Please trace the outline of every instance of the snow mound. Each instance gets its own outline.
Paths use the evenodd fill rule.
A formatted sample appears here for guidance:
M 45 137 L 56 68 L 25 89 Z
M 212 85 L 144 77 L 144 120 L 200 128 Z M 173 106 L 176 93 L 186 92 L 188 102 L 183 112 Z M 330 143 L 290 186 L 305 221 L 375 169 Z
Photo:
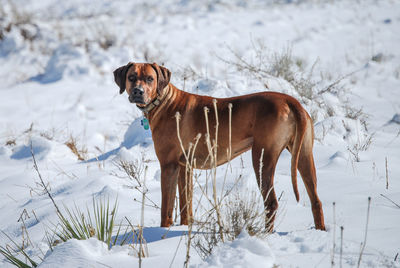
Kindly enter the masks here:
M 31 151 L 31 144 L 32 146 L 32 150 L 36 158 L 41 159 L 42 159 L 49 153 L 51 149 L 51 145 L 49 141 L 44 138 L 40 137 L 32 137 L 26 145 L 17 146 L 13 151 L 12 155 L 11 156 L 12 159 L 21 159 L 28 158 L 32 156 Z
M 80 240 L 72 239 L 54 248 L 53 252 L 49 251 L 45 259 L 38 267 L 42 268 L 51 267 L 60 267 L 60 265 L 65 268 L 70 267 L 103 267 L 105 262 L 111 264 L 119 259 L 132 259 L 125 251 L 123 247 L 114 247 L 109 251 L 106 244 L 94 238 L 86 240 Z
M 217 80 L 209 79 L 211 78 L 208 78 L 204 79 L 200 79 L 195 83 L 194 84 L 192 88 L 192 92 L 197 94 L 204 95 L 211 95 L 215 97 L 227 97 L 232 95 L 232 94 L 231 90 L 227 88 L 226 82 L 222 82 Z
M 390 121 L 389 123 L 393 123 L 400 124 L 400 114 L 396 113 Z
M 2 146 L 1 148 L 0 146 L 0 156 L 5 155 L 7 155 L 8 151 L 6 147 Z
M 347 157 L 344 152 L 338 151 L 337 152 L 333 154 L 333 155 L 329 157 L 329 164 L 327 165 L 333 165 L 337 164 L 338 165 L 342 164 L 343 165 L 347 163 Z
M 141 124 L 141 122 L 142 118 L 140 117 L 134 120 L 130 125 L 124 136 L 124 140 L 121 145 L 121 147 L 125 147 L 125 148 L 129 149 L 136 145 L 140 145 L 146 147 L 152 144 L 152 140 L 151 131 L 149 130 L 145 130 Z
M 273 267 L 275 259 L 268 245 L 263 241 L 255 237 L 251 237 L 247 232 L 243 231 L 236 240 L 224 244 L 215 250 L 211 256 L 207 259 L 205 264 L 201 267 L 249 267 L 258 267 L 262 268 Z
M 6 36 L 0 43 L 0 57 L 5 57 L 14 52 L 18 52 L 23 46 L 23 39 L 17 32 L 17 30 L 12 29 L 9 35 Z
M 56 48 L 53 53 L 46 66 L 44 73 L 31 78 L 32 81 L 36 81 L 44 84 L 49 83 L 55 82 L 61 80 L 65 75 L 72 77 L 90 73 L 89 72 L 88 64 L 85 64 L 84 55 L 80 50 L 76 48 L 69 44 L 63 43 Z

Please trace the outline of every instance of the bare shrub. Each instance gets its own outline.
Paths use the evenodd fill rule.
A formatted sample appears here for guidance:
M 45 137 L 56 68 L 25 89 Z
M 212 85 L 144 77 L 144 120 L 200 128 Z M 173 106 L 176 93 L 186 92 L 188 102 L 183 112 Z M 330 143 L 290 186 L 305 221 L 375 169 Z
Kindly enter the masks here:
M 368 132 L 368 115 L 363 111 L 362 107 L 358 107 L 348 101 L 347 94 L 349 90 L 344 82 L 347 78 L 354 79 L 353 75 L 362 69 L 356 70 L 350 73 L 334 78 L 331 73 L 321 71 L 318 75 L 315 70 L 318 63 L 318 59 L 310 66 L 306 66 L 306 62 L 302 59 L 293 57 L 292 50 L 290 46 L 283 49 L 279 52 L 270 52 L 266 46 L 261 42 L 252 42 L 253 52 L 251 57 L 246 57 L 228 47 L 232 55 L 231 59 L 226 59 L 220 58 L 222 61 L 248 76 L 258 80 L 268 89 L 272 79 L 281 78 L 288 82 L 300 98 L 299 101 L 303 103 L 309 110 L 314 124 L 320 119 L 319 116 L 321 113 L 324 119 L 335 116 L 342 116 L 360 122 L 366 132 Z M 367 136 L 356 143 L 348 146 L 348 150 L 356 161 L 360 161 L 359 153 L 368 149 L 369 145 L 372 141 L 372 135 Z M 332 96 L 337 98 L 338 104 L 335 106 L 326 100 Z M 321 143 L 326 134 L 331 129 L 324 129 L 322 137 L 317 137 Z M 345 140 L 350 132 L 346 125 L 343 125 L 347 133 L 344 137 Z
M 147 243 L 143 235 L 144 223 L 144 215 L 145 207 L 148 206 L 159 209 L 161 208 L 152 200 L 147 196 L 148 190 L 146 186 L 147 172 L 148 167 L 147 163 L 151 160 L 146 159 L 144 154 L 142 154 L 141 159 L 137 159 L 134 161 L 130 161 L 120 160 L 114 163 L 118 167 L 119 171 L 121 171 L 125 174 L 122 176 L 116 173 L 112 174 L 120 178 L 128 178 L 132 184 L 127 186 L 128 187 L 135 190 L 139 192 L 141 196 L 141 200 L 133 199 L 141 204 L 141 210 L 140 223 L 136 227 L 126 218 L 132 230 L 133 236 L 134 238 L 131 247 L 134 251 L 136 257 L 138 257 L 138 261 L 139 267 L 142 267 L 142 259 L 149 256 L 148 248 L 147 247 Z M 151 203 L 150 205 L 146 204 L 146 200 Z
M 26 10 L 27 9 L 21 8 L 19 5 L 17 8 L 16 4 L 10 1 L 9 3 L 10 7 L 11 14 L 10 15 L 12 18 L 13 24 L 18 25 L 23 24 L 27 24 L 32 22 L 33 15 Z
M 34 22 L 33 18 L 33 14 L 22 7 L 18 6 L 18 8 L 15 3 L 10 0 L 7 5 L 1 6 L 0 11 L 0 17 L 3 19 L 0 19 L 0 40 L 2 40 L 6 35 L 9 32 L 14 28 L 18 30 L 21 36 L 26 40 L 31 42 L 36 39 L 39 35 L 39 29 L 38 25 Z M 8 7 L 8 10 L 5 9 Z
M 185 67 L 178 69 L 175 73 L 183 82 L 182 89 L 185 90 L 187 81 L 195 81 L 203 77 L 200 73 L 195 70 L 190 66 L 185 66 Z
M 15 146 L 16 144 L 16 139 L 10 139 L 6 141 L 5 145 L 8 146 Z
M 106 50 L 116 44 L 116 36 L 110 31 L 105 30 L 108 28 L 104 27 L 100 27 L 98 28 L 97 37 L 98 37 L 97 41 L 99 45 L 102 49 Z
M 157 62 L 162 64 L 160 65 L 164 65 L 164 63 L 167 59 L 167 55 L 164 53 L 162 49 L 159 49 L 160 46 L 154 45 L 150 45 L 147 43 L 142 43 L 142 44 L 136 47 L 136 49 L 138 52 L 138 54 L 135 54 L 139 57 L 141 57 L 147 62 Z M 137 46 L 136 42 L 134 45 Z
M 129 246 L 133 251 L 135 256 L 139 258 L 139 266 L 141 266 L 141 259 L 144 257 L 148 257 L 149 255 L 147 244 L 147 241 L 144 239 L 143 234 L 143 228 L 140 229 L 140 226 L 136 227 L 125 217 L 132 231 L 132 242 Z
M 326 108 L 327 115 L 330 117 L 335 116 L 336 113 L 334 107 L 330 106 L 331 105 L 327 105 Z
M 107 50 L 111 47 L 115 45 L 116 43 L 117 38 L 115 34 L 106 24 L 96 21 L 94 21 L 89 24 L 89 23 L 85 26 L 89 29 L 86 30 L 91 33 L 92 33 L 91 37 L 81 36 L 85 39 L 83 41 L 81 40 L 77 45 L 85 47 L 86 51 L 88 51 L 90 46 L 90 43 L 97 43 L 102 50 Z
M 151 160 L 146 159 L 143 153 L 141 159 L 136 159 L 133 161 L 119 160 L 113 163 L 122 174 L 114 172 L 113 171 L 112 175 L 122 179 L 128 179 L 130 183 L 124 186 L 128 188 L 136 190 L 143 198 L 144 195 L 145 199 L 151 204 L 145 204 L 145 206 L 152 207 L 157 209 L 161 209 L 157 204 L 146 195 L 147 189 L 143 184 L 145 179 L 146 173 L 147 165 Z M 143 201 L 137 200 L 135 197 L 133 201 L 143 204 Z
M 144 162 L 136 159 L 137 160 L 131 161 L 120 160 L 114 164 L 120 169 L 118 170 L 124 171 L 128 178 L 133 181 L 136 182 L 139 187 L 141 187 L 141 177 L 143 173 L 144 169 Z
M 314 69 L 318 61 L 317 59 L 308 71 L 306 71 L 305 61 L 299 58 L 294 58 L 292 54 L 292 50 L 291 46 L 286 47 L 280 52 L 271 53 L 261 41 L 256 43 L 252 42 L 253 50 L 255 55 L 253 60 L 248 60 L 228 47 L 229 50 L 233 56 L 234 60 L 220 59 L 227 64 L 235 67 L 239 71 L 251 76 L 263 83 L 265 87 L 269 89 L 268 83 L 268 79 L 272 79 L 278 77 L 283 79 L 290 83 L 302 98 L 313 100 L 317 91 L 316 87 L 320 82 L 313 79 Z
M 235 239 L 244 229 L 252 236 L 264 237 L 270 232 L 265 227 L 265 214 L 263 205 L 263 201 L 259 192 L 255 190 L 249 190 L 244 192 L 247 194 L 243 194 L 243 191 L 235 190 L 226 200 L 223 206 L 226 211 L 222 214 L 227 217 L 226 222 L 228 226 L 227 228 L 229 232 L 230 240 Z
M 295 80 L 294 76 L 293 67 L 294 62 L 292 56 L 292 51 L 291 47 L 287 47 L 283 49 L 281 53 L 274 53 L 272 57 L 270 58 L 271 62 L 269 67 L 271 75 L 278 77 L 282 77 L 283 78 L 289 82 Z
M 49 140 L 53 140 L 55 138 L 56 134 L 56 129 L 54 128 L 52 128 L 48 130 L 40 131 L 40 136 Z
M 326 107 L 323 94 L 329 93 L 341 98 L 343 94 L 347 89 L 342 82 L 346 79 L 350 77 L 359 70 L 347 74 L 334 79 L 330 73 L 324 73 L 316 74 L 315 70 L 319 61 L 317 58 L 312 65 L 308 67 L 304 59 L 297 58 L 292 55 L 292 47 L 288 46 L 279 52 L 272 52 L 260 41 L 252 43 L 253 52 L 254 56 L 248 59 L 236 52 L 232 48 L 228 47 L 233 59 L 226 59 L 219 57 L 220 60 L 233 67 L 238 71 L 258 80 L 269 90 L 269 81 L 272 79 L 281 78 L 287 81 L 298 94 L 301 98 L 301 101 L 306 104 L 311 102 L 315 103 L 322 109 L 327 110 L 325 114 L 332 117 L 333 112 L 332 107 Z
M 367 151 L 373 141 L 373 138 L 374 134 L 371 134 L 367 135 L 367 134 L 360 138 L 358 139 L 356 143 L 355 142 L 352 146 L 348 146 L 347 149 L 353 157 L 353 158 L 356 162 L 360 162 L 360 153 L 364 151 Z
M 246 59 L 241 55 L 237 52 L 232 49 L 233 48 L 228 47 L 229 52 L 233 55 L 233 60 L 226 59 L 219 57 L 218 58 L 225 63 L 234 67 L 238 71 L 258 80 L 263 84 L 265 88 L 269 89 L 268 82 L 269 77 L 270 78 L 274 76 L 271 73 L 271 66 L 269 62 L 269 58 L 266 54 L 266 49 L 265 45 L 261 42 L 256 43 L 252 42 L 255 62 Z
M 202 259 L 206 259 L 221 242 L 235 240 L 244 229 L 249 235 L 264 238 L 270 233 L 265 224 L 265 212 L 263 206 L 262 198 L 259 192 L 255 190 L 245 191 L 245 195 L 242 190 L 235 188 L 227 197 L 223 202 L 220 209 L 220 213 L 222 218 L 223 232 L 224 241 L 221 240 L 218 218 L 214 209 L 209 210 L 208 213 L 202 214 L 199 218 L 195 219 L 195 223 L 197 232 L 194 236 L 194 247 Z
M 362 107 L 360 108 L 353 107 L 349 102 L 350 101 L 345 101 L 343 107 L 343 108 L 345 112 L 345 117 L 355 120 L 358 120 L 364 128 L 365 131 L 368 131 L 368 122 L 367 124 L 368 115 L 365 113 L 364 112 Z

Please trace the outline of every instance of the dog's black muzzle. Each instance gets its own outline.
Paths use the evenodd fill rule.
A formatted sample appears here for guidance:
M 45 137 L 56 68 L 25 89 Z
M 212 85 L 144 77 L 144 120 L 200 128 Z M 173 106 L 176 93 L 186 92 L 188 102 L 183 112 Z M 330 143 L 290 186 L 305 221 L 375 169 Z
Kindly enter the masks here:
M 129 101 L 132 103 L 145 104 L 143 94 L 144 96 L 144 92 L 142 88 L 138 87 L 137 88 L 133 88 L 130 95 L 129 96 Z

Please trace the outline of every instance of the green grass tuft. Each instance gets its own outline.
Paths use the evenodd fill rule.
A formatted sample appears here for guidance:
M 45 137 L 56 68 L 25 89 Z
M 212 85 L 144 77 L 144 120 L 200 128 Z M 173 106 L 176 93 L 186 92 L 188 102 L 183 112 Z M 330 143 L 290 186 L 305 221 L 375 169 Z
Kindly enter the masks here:
M 93 199 L 91 208 L 87 207 L 86 209 L 86 213 L 84 213 L 75 205 L 74 209 L 70 209 L 64 205 L 66 216 L 58 214 L 59 219 L 59 223 L 56 227 L 62 228 L 55 230 L 55 235 L 64 242 L 70 239 L 84 240 L 95 236 L 97 239 L 106 243 L 109 249 L 113 246 L 117 244 L 118 237 L 121 227 L 119 227 L 115 239 L 112 239 L 117 209 L 117 199 L 112 206 L 108 198 L 107 200 L 101 198 L 98 200 Z

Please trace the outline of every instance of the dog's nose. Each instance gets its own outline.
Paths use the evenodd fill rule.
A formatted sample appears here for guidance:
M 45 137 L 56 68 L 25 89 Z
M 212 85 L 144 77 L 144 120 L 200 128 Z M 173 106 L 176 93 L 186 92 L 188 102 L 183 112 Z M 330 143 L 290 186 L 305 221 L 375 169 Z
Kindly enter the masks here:
M 143 91 L 141 88 L 134 88 L 132 93 L 134 93 L 131 95 L 136 96 L 142 96 L 144 92 Z
M 134 99 L 134 97 L 132 93 L 131 96 L 130 94 L 128 98 L 129 102 L 134 103 L 135 102 Z
M 144 93 L 143 88 L 141 87 L 136 87 L 132 89 L 131 90 L 131 94 L 129 96 L 129 101 L 132 103 L 143 103 Z

